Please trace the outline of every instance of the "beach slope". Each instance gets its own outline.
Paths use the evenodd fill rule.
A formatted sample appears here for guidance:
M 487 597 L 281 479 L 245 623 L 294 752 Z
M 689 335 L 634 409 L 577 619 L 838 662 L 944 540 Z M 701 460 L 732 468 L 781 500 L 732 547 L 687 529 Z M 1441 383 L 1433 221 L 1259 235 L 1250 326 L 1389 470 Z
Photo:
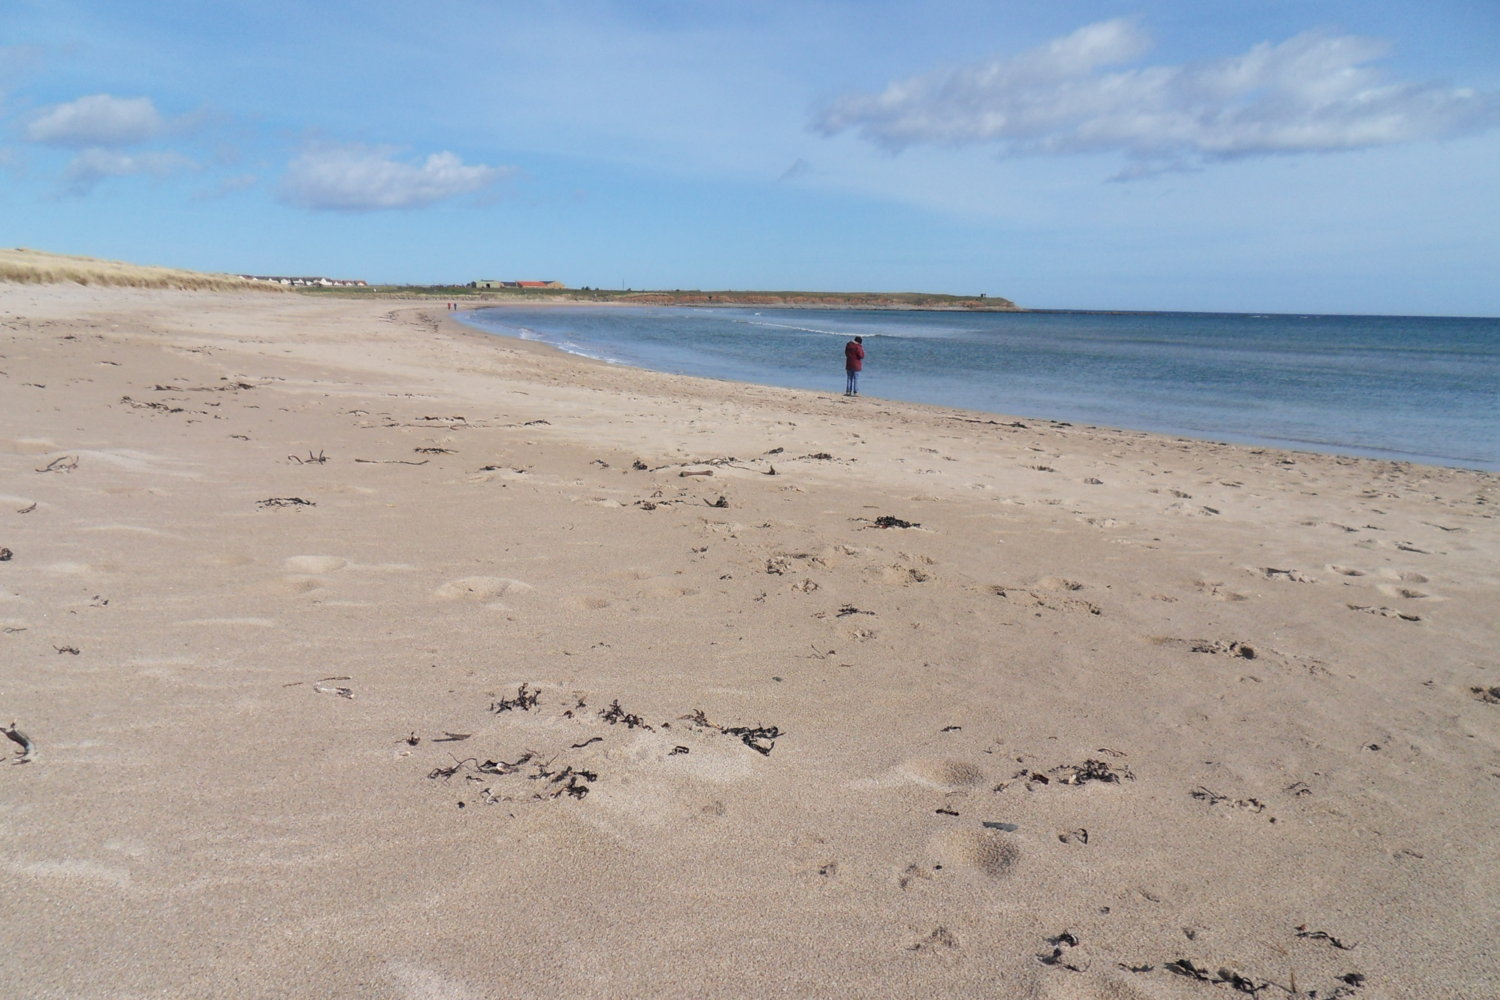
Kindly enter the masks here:
M 1500 664 L 1494 656 L 1500 587 L 1494 475 L 1243 447 L 882 401 L 732 384 L 613 367 L 478 333 L 419 303 L 222 292 L 0 283 L 0 720 L 9 724 L 0 781 L 3 992 L 34 998 L 357 996 L 373 998 L 715 996 L 1204 998 L 1260 989 L 1260 996 L 1477 998 L 1497 995 L 1500 846 Z

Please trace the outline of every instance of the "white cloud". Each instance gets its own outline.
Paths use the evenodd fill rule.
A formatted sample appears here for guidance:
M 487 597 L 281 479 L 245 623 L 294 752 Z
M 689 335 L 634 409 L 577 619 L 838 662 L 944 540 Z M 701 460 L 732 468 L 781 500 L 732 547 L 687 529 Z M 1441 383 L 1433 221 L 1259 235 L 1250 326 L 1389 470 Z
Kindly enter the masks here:
M 148 152 L 128 154 L 96 147 L 83 150 L 74 157 L 65 170 L 63 176 L 67 193 L 76 195 L 87 193 L 99 182 L 107 178 L 135 175 L 162 177 L 185 170 L 196 169 L 197 165 L 193 160 L 174 152 Z
M 33 142 L 67 146 L 109 146 L 130 144 L 152 138 L 161 133 L 166 123 L 149 98 L 120 98 L 105 94 L 99 94 L 52 106 L 31 120 L 25 130 L 25 137 Z
M 289 166 L 281 184 L 280 196 L 284 202 L 305 208 L 350 211 L 414 208 L 428 205 L 444 199 L 479 191 L 514 173 L 514 168 L 464 164 L 458 155 L 446 151 L 429 155 L 419 166 L 394 160 L 395 149 L 352 146 L 324 146 L 301 154 Z
M 849 130 L 892 151 L 919 144 L 949 145 L 994 144 L 1006 155 L 1121 153 L 1134 161 L 1121 176 L 1132 176 L 1234 157 L 1356 149 L 1458 135 L 1500 123 L 1500 96 L 1430 84 L 1392 82 L 1366 65 L 1386 54 L 1386 43 L 1366 38 L 1305 32 L 1278 44 L 1259 43 L 1241 55 L 1179 66 L 1127 66 L 1145 53 L 1150 41 L 1132 21 L 1122 19 L 1095 23 L 1024 54 L 894 81 L 878 94 L 850 94 L 835 101 L 817 116 L 812 127 L 828 136 Z

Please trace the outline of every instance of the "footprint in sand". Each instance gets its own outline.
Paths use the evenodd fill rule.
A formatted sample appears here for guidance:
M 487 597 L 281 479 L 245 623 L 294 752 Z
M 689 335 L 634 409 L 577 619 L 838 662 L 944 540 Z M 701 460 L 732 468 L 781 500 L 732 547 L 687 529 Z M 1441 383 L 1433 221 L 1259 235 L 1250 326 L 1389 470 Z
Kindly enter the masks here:
M 1326 567 L 1329 571 L 1342 576 L 1351 577 L 1361 577 L 1365 575 L 1365 571 L 1358 569 L 1332 564 L 1328 564 Z
M 16 438 L 14 439 L 0 439 L 0 452 L 18 455 L 46 454 L 57 450 L 57 444 L 50 439 L 32 438 Z
M 1409 622 L 1418 622 L 1422 620 L 1420 616 L 1403 612 L 1387 607 L 1378 607 L 1349 604 L 1348 609 L 1368 613 Z
M 1259 655 L 1254 647 L 1250 644 L 1229 640 L 1187 639 L 1161 636 L 1151 638 L 1152 643 L 1156 645 L 1183 648 L 1195 653 L 1219 655 L 1226 654 L 1248 660 L 1256 659 Z
M 959 939 L 945 926 L 939 925 L 907 946 L 907 951 L 923 954 L 928 954 L 960 949 Z
M 299 574 L 289 574 L 278 579 L 264 582 L 253 588 L 260 593 L 297 595 L 319 590 L 326 586 L 327 581 L 315 575 Z
M 1283 569 L 1271 567 L 1261 567 L 1255 570 L 1268 579 L 1282 580 L 1299 583 L 1316 583 L 1317 579 L 1297 569 Z
M 1408 587 L 1395 584 L 1382 584 L 1376 586 L 1376 590 L 1389 597 L 1404 599 L 1420 599 L 1429 598 L 1433 596 L 1425 592 Z
M 334 572 L 347 566 L 347 561 L 343 558 L 332 556 L 308 555 L 288 557 L 284 563 L 284 568 L 291 573 L 302 574 L 320 574 Z
M 1045 578 L 1030 588 L 1017 587 L 1001 584 L 991 585 L 989 589 L 995 596 L 1016 602 L 1019 606 L 1052 611 L 1086 611 L 1089 615 L 1099 616 L 1104 613 L 1098 605 L 1080 598 L 1068 596 L 1068 592 L 1084 589 L 1082 584 L 1060 578 Z M 1050 583 L 1050 588 L 1044 587 L 1043 583 Z
M 660 583 L 645 589 L 649 596 L 669 599 L 695 596 L 699 593 L 698 589 L 667 583 Z
M 986 781 L 985 772 L 974 763 L 958 758 L 935 756 L 921 756 L 908 759 L 881 773 L 853 781 L 849 787 L 871 789 L 891 789 L 913 784 L 944 793 L 962 792 L 982 787 Z
M 95 564 L 67 561 L 63 561 L 41 565 L 37 567 L 40 571 L 66 575 L 73 575 L 90 576 L 114 571 L 117 567 L 113 564 L 105 563 Z
M 198 564 L 207 566 L 240 567 L 251 565 L 255 562 L 254 558 L 247 555 L 235 553 L 224 553 L 201 556 L 197 560 Z
M 1194 585 L 1198 590 L 1207 594 L 1215 600 L 1234 602 L 1249 600 L 1250 595 L 1235 591 L 1225 589 L 1223 581 L 1198 580 Z
M 879 569 L 875 574 L 876 579 L 883 584 L 894 586 L 905 586 L 924 583 L 932 579 L 932 575 L 926 567 L 935 564 L 931 558 L 924 556 L 911 556 L 900 552 L 899 557 L 901 561 Z
M 904 762 L 898 769 L 902 776 L 915 783 L 941 791 L 954 791 L 976 787 L 984 783 L 985 779 L 984 773 L 978 766 L 960 759 L 938 757 L 918 757 Z
M 611 602 L 605 598 L 586 595 L 575 595 L 566 599 L 563 603 L 570 608 L 577 610 L 601 610 L 610 606 Z
M 280 623 L 273 619 L 258 617 L 219 617 L 184 620 L 172 623 L 179 627 L 202 628 L 208 627 L 215 628 L 229 626 L 240 626 L 266 628 L 272 628 L 279 627 Z
M 999 879 L 1011 873 L 1022 853 L 1013 838 L 1006 834 L 985 829 L 949 829 L 934 835 L 928 842 L 927 851 L 934 862 L 944 868 L 973 872 L 990 879 Z
M 513 596 L 533 589 L 531 585 L 515 579 L 483 576 L 463 578 L 446 583 L 436 589 L 433 594 L 436 599 L 450 601 L 489 602 L 505 596 Z
M 1429 582 L 1429 578 L 1421 573 L 1413 572 L 1404 572 L 1388 568 L 1378 571 L 1377 575 L 1383 579 L 1415 584 L 1424 584 Z

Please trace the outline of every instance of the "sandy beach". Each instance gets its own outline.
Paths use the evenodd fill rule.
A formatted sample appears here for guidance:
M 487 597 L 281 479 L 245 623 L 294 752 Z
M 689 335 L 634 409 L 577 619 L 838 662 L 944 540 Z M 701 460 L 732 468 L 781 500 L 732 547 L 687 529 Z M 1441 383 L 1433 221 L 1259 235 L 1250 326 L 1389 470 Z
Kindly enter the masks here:
M 1473 998 L 1500 996 L 1500 524 L 1500 478 L 1486 473 L 1234 446 L 844 396 L 836 358 L 825 394 L 698 380 L 606 365 L 464 328 L 436 302 L 0 283 L 0 718 L 17 736 L 0 742 L 0 995 L 31 998 L 983 997 L 988 998 Z

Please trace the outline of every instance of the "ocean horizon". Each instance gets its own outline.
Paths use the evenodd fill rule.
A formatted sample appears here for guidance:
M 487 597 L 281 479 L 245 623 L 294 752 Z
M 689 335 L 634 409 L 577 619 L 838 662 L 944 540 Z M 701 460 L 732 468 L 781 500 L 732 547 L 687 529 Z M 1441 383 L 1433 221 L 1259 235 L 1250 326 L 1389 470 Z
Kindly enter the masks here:
M 941 405 L 980 413 L 1104 426 L 1215 441 L 1500 472 L 1500 318 L 1069 311 L 993 312 L 740 307 L 551 305 L 484 308 L 462 312 L 458 318 L 481 331 L 545 343 L 583 357 L 670 373 L 843 394 L 843 341 L 862 335 L 867 354 L 860 397 Z

